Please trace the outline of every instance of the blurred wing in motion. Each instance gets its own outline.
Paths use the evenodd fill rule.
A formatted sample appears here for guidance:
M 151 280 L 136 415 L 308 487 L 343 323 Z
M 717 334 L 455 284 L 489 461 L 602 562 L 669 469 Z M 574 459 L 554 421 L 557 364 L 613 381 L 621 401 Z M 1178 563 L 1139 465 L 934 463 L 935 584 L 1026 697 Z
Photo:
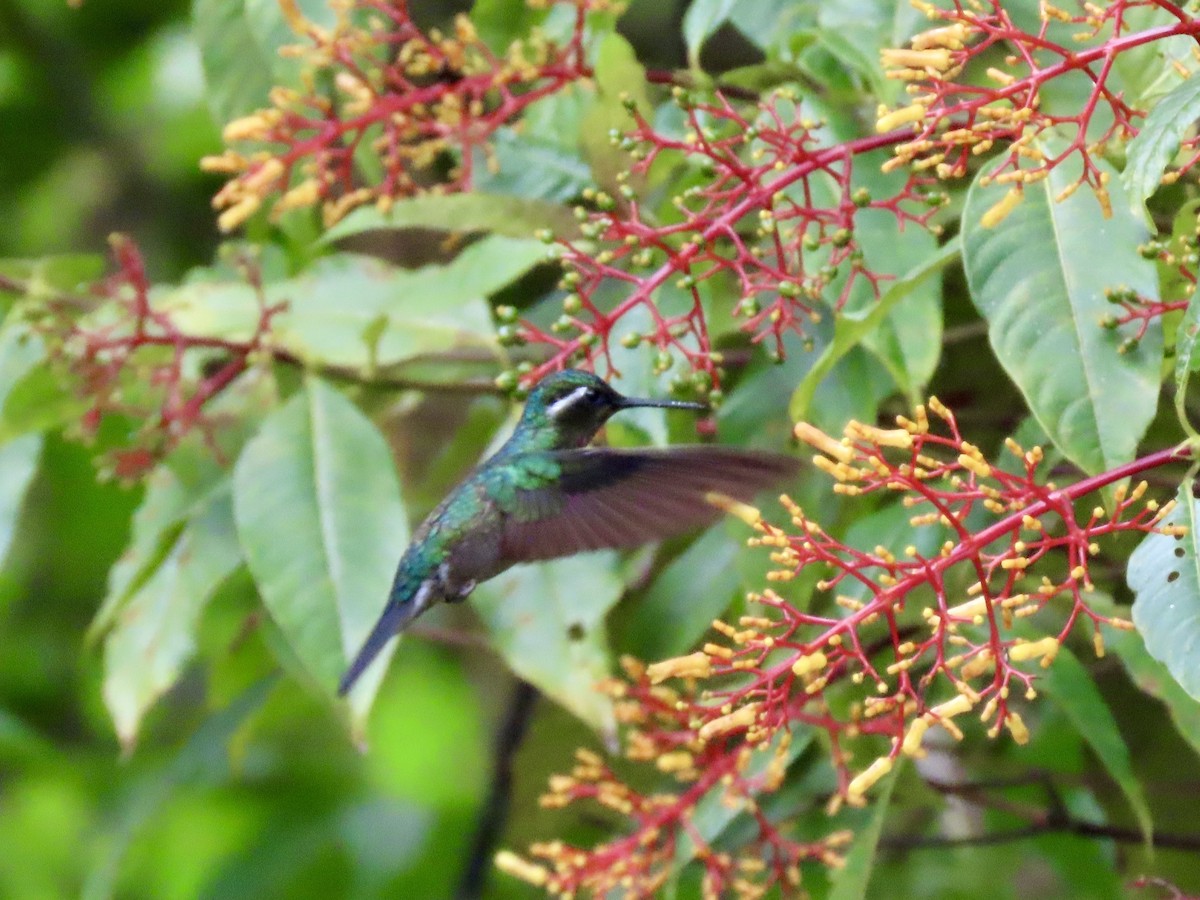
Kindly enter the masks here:
M 635 547 L 710 524 L 724 513 L 706 497 L 715 492 L 746 503 L 761 491 L 797 475 L 800 460 L 785 455 L 708 446 L 638 450 L 595 448 L 556 451 L 549 454 L 562 472 L 552 483 L 519 492 L 504 522 L 501 555 L 507 564 L 547 559 L 598 549 Z

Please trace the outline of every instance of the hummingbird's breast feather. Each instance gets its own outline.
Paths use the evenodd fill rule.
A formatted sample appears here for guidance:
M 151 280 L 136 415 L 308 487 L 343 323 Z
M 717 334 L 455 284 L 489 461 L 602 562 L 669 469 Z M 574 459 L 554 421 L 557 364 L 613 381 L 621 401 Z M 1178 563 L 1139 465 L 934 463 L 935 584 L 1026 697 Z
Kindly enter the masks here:
M 449 597 L 508 568 L 511 562 L 503 560 L 503 539 L 506 519 L 537 516 L 538 511 L 526 509 L 537 489 L 554 483 L 559 471 L 554 459 L 543 453 L 527 452 L 494 457 L 452 491 L 415 531 L 410 549 L 411 558 L 402 561 L 401 567 L 420 571 L 420 578 L 436 578 L 440 592 Z

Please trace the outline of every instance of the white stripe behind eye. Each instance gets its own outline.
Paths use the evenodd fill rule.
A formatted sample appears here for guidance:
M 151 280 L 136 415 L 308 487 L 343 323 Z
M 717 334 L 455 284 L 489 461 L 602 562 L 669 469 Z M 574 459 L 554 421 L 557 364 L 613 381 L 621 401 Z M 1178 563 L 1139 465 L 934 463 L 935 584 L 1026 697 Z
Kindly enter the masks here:
M 559 417 L 567 410 L 581 401 L 583 401 L 592 390 L 589 386 L 584 385 L 576 388 L 569 393 L 551 403 L 546 411 L 548 416 L 555 419 Z

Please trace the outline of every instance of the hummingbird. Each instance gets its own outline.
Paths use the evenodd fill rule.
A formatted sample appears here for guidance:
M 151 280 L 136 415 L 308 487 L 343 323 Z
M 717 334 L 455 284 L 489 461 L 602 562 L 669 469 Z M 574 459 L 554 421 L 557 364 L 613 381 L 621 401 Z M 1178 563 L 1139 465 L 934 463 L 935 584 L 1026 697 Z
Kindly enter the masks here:
M 609 548 L 629 548 L 662 539 L 715 521 L 722 513 L 709 499 L 715 493 L 746 502 L 761 490 L 796 473 L 799 460 L 785 455 L 704 445 L 649 449 L 618 449 L 586 446 L 610 417 L 621 410 L 646 407 L 705 411 L 703 403 L 661 399 L 637 399 L 623 396 L 597 375 L 571 368 L 548 375 L 534 386 L 511 437 L 448 494 L 419 526 L 399 562 L 385 608 L 339 684 L 338 693 L 344 696 L 389 640 L 437 601 L 462 601 L 480 583 L 517 564 Z

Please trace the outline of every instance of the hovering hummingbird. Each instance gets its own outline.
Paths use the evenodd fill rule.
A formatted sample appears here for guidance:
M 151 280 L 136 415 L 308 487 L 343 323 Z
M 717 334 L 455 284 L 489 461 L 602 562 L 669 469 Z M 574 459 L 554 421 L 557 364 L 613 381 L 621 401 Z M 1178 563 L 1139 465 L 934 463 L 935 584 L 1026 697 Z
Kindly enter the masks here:
M 759 491 L 796 473 L 799 460 L 788 456 L 702 445 L 654 449 L 589 448 L 585 446 L 614 412 L 643 407 L 705 410 L 705 405 L 692 402 L 626 398 L 593 373 L 567 369 L 544 378 L 531 391 L 518 424 L 506 443 L 450 492 L 417 529 L 399 564 L 384 611 L 340 682 L 338 695 L 345 695 L 390 638 L 438 600 L 463 601 L 477 585 L 516 564 L 607 548 L 627 548 L 658 540 L 715 521 L 722 512 L 707 499 L 713 492 L 747 502 Z

